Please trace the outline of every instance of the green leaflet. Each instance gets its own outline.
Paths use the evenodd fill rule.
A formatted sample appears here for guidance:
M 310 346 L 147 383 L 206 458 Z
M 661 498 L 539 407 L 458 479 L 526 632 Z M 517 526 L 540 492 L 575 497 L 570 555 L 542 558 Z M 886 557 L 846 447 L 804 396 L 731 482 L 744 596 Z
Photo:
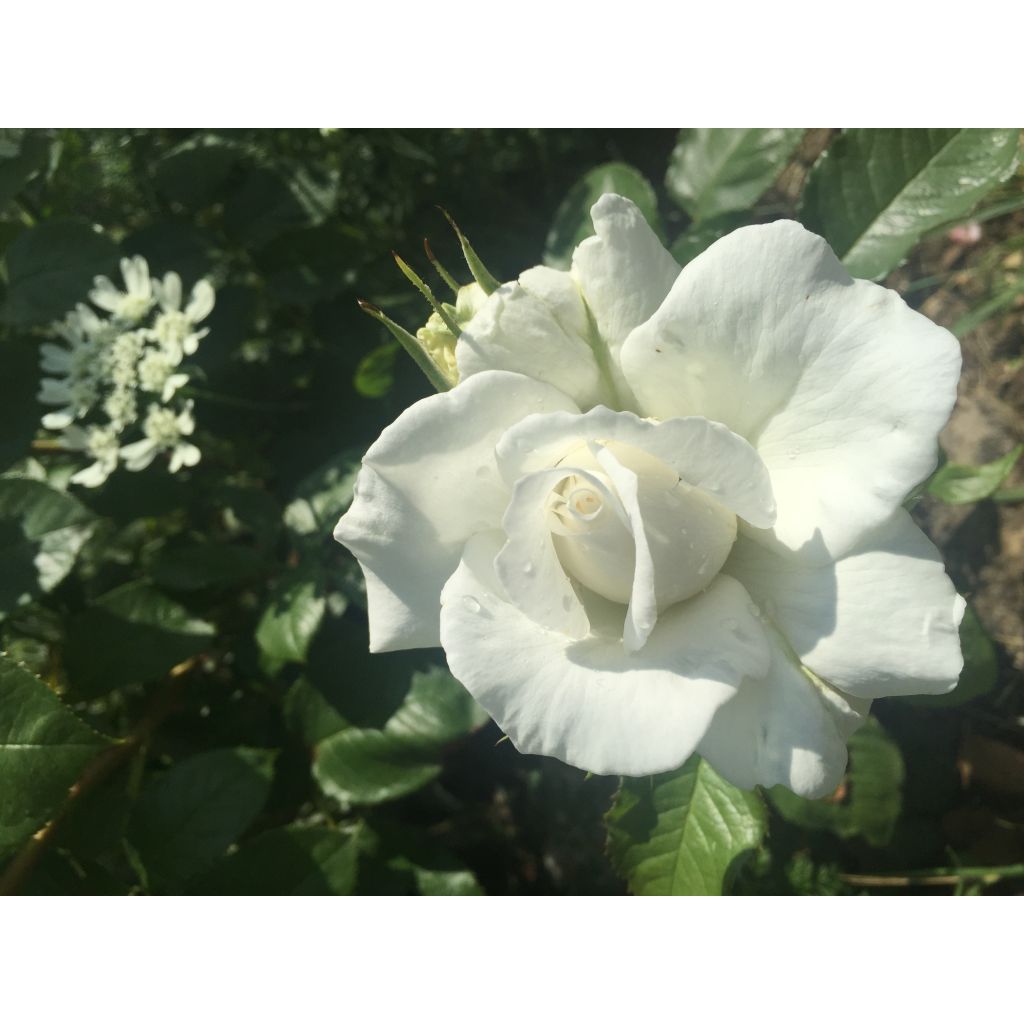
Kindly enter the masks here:
M 812 170 L 802 198 L 801 219 L 808 228 L 824 236 L 853 277 L 877 279 L 894 269 L 925 232 L 966 215 L 990 189 L 1008 178 L 1017 164 L 1018 129 L 849 129 L 836 139 Z
M 129 837 L 148 876 L 158 884 L 190 878 L 211 865 L 247 828 L 262 808 L 268 796 L 275 754 L 268 751 L 240 748 L 207 751 L 179 762 L 163 773 L 152 775 L 141 794 L 133 815 Z
M 260 649 L 274 662 L 304 662 L 310 644 L 323 618 L 327 606 L 318 567 L 301 566 L 281 577 L 270 591 L 265 608 L 257 626 L 255 636 Z
M 435 669 L 428 673 L 417 673 L 403 703 L 380 729 L 343 726 L 317 743 L 313 773 L 322 790 L 344 804 L 373 804 L 395 799 L 421 788 L 440 774 L 443 747 L 481 724 L 487 719 L 466 691 L 445 670 Z
M 696 221 L 703 221 L 729 212 L 749 209 L 768 188 L 786 165 L 805 131 L 800 128 L 692 128 L 681 130 L 666 173 L 666 186 L 673 199 Z
M 762 799 L 755 793 L 741 791 L 721 778 L 705 760 L 695 755 L 675 772 L 642 779 L 624 779 L 606 821 L 608 829 L 608 849 L 614 865 L 636 895 L 721 895 L 726 890 L 729 877 L 740 856 L 760 843 L 766 831 L 766 815 Z
M 186 608 L 140 580 L 106 593 L 69 621 L 65 654 L 68 673 L 76 697 L 95 696 L 127 685 L 153 682 L 178 664 L 210 648 L 215 630 L 212 624 L 192 616 Z
M 0 316 L 6 323 L 17 326 L 35 325 L 59 318 L 85 298 L 95 275 L 112 273 L 118 252 L 112 242 L 86 224 L 75 221 L 47 221 L 20 233 L 6 252 L 8 291 Z
M 357 830 L 293 824 L 266 832 L 243 844 L 237 851 L 216 864 L 190 887 L 193 893 L 222 895 L 351 895 L 356 885 L 358 858 Z
M 72 713 L 44 683 L 0 652 L 0 854 L 4 854 L 28 838 L 56 812 L 67 797 L 69 788 L 93 759 L 110 745 L 111 741 L 93 730 Z
M 95 520 L 93 514 L 74 497 L 58 490 L 39 480 L 9 477 L 0 479 L 0 619 L 28 600 L 57 586 L 71 571 L 78 553 L 92 532 Z
M 980 501 L 994 494 L 1009 475 L 1024 451 L 1024 444 L 1017 446 L 1000 459 L 978 466 L 970 466 L 947 461 L 932 477 L 927 486 L 928 493 L 948 504 L 966 504 Z

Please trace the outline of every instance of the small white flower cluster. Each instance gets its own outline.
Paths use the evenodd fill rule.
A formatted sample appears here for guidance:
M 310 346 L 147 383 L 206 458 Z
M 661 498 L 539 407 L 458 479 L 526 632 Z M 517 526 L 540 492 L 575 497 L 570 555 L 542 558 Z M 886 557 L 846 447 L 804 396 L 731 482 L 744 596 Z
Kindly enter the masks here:
M 201 451 L 186 439 L 195 431 L 191 400 L 174 399 L 177 392 L 190 378 L 181 365 L 184 358 L 194 354 L 209 328 L 197 328 L 214 308 L 214 288 L 203 279 L 194 288 L 183 310 L 180 275 L 170 271 L 161 279 L 152 279 L 143 256 L 121 259 L 124 292 L 106 277 L 96 277 L 88 298 L 106 317 L 82 302 L 53 328 L 66 344 L 44 343 L 41 347 L 42 382 L 38 398 L 43 404 L 58 407 L 41 418 L 44 428 L 61 431 L 60 443 L 65 449 L 84 452 L 95 461 L 72 476 L 70 481 L 89 487 L 100 486 L 122 461 L 131 472 L 145 469 L 159 453 L 170 452 L 170 472 L 198 463 Z M 123 445 L 121 440 L 136 427 L 141 427 L 142 438 Z

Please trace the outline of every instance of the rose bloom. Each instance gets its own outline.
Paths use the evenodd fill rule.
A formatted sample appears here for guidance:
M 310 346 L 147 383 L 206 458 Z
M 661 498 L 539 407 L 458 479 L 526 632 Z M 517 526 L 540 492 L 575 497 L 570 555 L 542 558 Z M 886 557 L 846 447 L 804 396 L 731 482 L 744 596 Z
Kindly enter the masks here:
M 961 359 L 957 341 L 880 285 L 850 278 L 824 241 L 790 220 L 736 230 L 680 270 L 631 201 L 605 194 L 591 210 L 596 235 L 577 246 L 569 272 L 537 267 L 495 290 L 464 328 L 456 348 L 459 384 L 413 405 L 385 430 L 364 457 L 353 503 L 334 534 L 358 558 L 366 578 L 371 650 L 443 646 L 452 671 L 522 752 L 550 755 L 594 773 L 642 776 L 676 768 L 696 751 L 739 787 L 781 784 L 808 798 L 830 793 L 846 769 L 848 736 L 865 720 L 872 698 L 952 690 L 963 665 L 957 630 L 964 610 L 935 549 L 901 505 L 935 466 L 939 431 L 953 408 Z

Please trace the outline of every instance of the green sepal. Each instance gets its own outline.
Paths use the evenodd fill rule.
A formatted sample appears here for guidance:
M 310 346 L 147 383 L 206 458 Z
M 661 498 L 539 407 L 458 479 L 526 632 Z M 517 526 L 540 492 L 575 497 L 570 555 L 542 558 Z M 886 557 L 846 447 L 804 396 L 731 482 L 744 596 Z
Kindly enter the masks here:
M 488 296 L 500 287 L 500 282 L 488 270 L 469 242 L 447 210 L 439 207 L 458 237 L 467 265 L 475 280 Z
M 434 269 L 457 297 L 461 286 L 441 263 L 433 252 L 428 239 L 424 238 L 423 244 L 426 257 Z
M 397 253 L 393 252 L 392 255 L 403 274 L 420 292 L 424 296 L 435 312 L 441 319 L 454 338 L 458 338 L 461 330 L 454 319 L 437 299 L 432 290 L 419 276 Z
M 365 300 L 358 300 L 359 308 L 384 326 L 414 360 L 438 393 L 450 390 L 454 383 L 445 376 L 440 369 L 429 357 L 416 338 L 392 320 L 378 308 Z

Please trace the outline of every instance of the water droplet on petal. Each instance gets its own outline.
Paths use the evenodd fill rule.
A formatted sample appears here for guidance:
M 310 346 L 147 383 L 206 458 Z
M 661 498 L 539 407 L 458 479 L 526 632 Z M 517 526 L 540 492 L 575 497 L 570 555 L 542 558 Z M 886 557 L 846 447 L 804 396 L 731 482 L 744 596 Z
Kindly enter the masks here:
M 490 467 L 484 465 L 480 465 L 475 471 L 475 476 L 482 479 L 490 475 Z
M 471 596 L 464 596 L 462 599 L 462 604 L 465 610 L 473 614 L 479 613 L 481 609 L 480 602 L 475 598 Z
M 568 611 L 572 608 L 573 600 L 571 596 L 567 594 L 563 596 L 561 602 L 563 610 Z
M 522 572 L 528 576 L 533 574 L 535 570 L 534 564 L 530 561 L 525 561 L 522 566 Z

